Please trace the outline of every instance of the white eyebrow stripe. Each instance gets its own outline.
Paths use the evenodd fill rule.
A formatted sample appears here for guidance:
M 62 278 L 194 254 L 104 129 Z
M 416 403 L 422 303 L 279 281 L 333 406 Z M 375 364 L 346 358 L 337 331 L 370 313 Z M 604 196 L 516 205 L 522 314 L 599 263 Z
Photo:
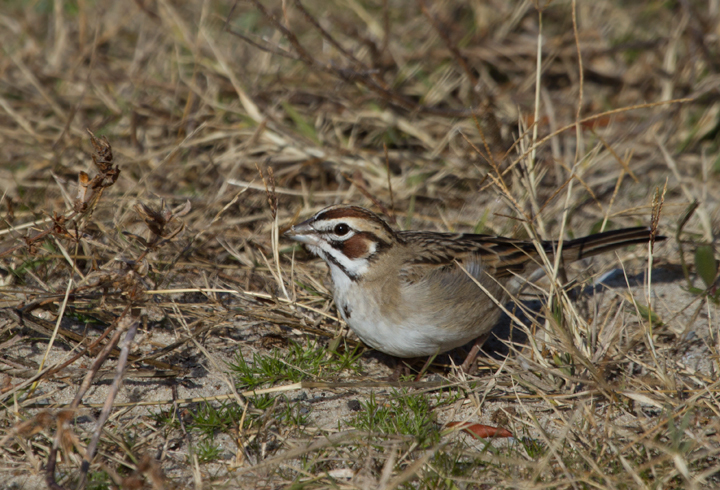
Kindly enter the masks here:
M 331 219 L 324 219 L 316 221 L 312 224 L 313 228 L 317 231 L 331 231 L 339 224 L 346 224 L 353 231 L 359 231 L 360 227 L 356 225 L 357 218 L 335 218 Z

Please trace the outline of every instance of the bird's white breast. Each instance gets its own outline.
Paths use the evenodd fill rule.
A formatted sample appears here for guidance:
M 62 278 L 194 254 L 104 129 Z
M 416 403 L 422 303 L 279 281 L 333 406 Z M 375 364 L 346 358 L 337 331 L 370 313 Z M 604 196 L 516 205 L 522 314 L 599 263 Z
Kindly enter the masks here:
M 334 296 L 337 308 L 343 318 L 363 342 L 375 349 L 394 356 L 406 358 L 435 355 L 465 344 L 479 335 L 471 330 L 459 330 L 437 321 L 436 317 L 429 316 L 421 307 L 414 310 L 406 305 L 390 305 L 391 308 L 397 306 L 398 315 L 387 315 L 388 304 L 381 306 L 380 302 L 386 302 L 388 298 L 383 298 L 380 291 L 369 292 L 366 285 L 351 280 L 335 265 L 329 263 L 334 286 Z

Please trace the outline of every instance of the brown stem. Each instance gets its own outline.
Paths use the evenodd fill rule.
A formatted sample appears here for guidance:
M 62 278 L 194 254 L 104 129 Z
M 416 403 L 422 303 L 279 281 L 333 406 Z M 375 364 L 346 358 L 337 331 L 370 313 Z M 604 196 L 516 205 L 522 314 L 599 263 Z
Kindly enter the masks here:
M 130 347 L 136 334 L 140 321 L 134 320 L 128 329 L 127 333 L 122 343 L 120 356 L 118 360 L 116 375 L 111 386 L 107 397 L 100 415 L 97 421 L 95 430 L 92 438 L 86 449 L 86 453 L 80 468 L 81 475 L 77 487 L 78 490 L 83 489 L 87 482 L 87 475 L 93 458 L 98 445 L 103 426 L 109 417 L 115 399 L 122 381 L 123 374 L 127 363 Z

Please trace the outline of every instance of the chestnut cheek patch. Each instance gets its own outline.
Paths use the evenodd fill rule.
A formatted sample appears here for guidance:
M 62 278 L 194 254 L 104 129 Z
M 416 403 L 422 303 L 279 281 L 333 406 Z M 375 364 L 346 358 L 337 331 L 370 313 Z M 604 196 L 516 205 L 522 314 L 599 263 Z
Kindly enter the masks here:
M 367 238 L 359 234 L 356 234 L 343 242 L 343 247 L 342 251 L 345 256 L 351 260 L 366 257 L 368 250 L 369 243 Z

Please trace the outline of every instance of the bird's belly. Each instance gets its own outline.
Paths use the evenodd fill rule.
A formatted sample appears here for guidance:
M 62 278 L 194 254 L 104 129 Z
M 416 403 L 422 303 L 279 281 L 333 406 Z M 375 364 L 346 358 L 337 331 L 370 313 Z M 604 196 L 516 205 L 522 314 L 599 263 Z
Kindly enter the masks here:
M 336 295 L 336 303 L 342 317 L 361 340 L 370 347 L 387 354 L 403 358 L 429 356 L 444 352 L 467 343 L 484 333 L 481 324 L 485 324 L 489 318 L 479 319 L 476 327 L 458 328 L 454 325 L 439 324 L 435 319 L 427 319 L 421 314 L 400 314 L 391 316 L 384 313 L 376 302 L 362 295 L 346 294 L 348 295 Z
M 449 336 L 447 330 L 434 325 L 390 323 L 379 321 L 362 322 L 362 321 L 349 322 L 350 327 L 364 343 L 377 350 L 394 356 L 404 358 L 429 356 L 445 352 L 454 348 L 465 344 L 477 337 L 473 332 L 455 332 Z

